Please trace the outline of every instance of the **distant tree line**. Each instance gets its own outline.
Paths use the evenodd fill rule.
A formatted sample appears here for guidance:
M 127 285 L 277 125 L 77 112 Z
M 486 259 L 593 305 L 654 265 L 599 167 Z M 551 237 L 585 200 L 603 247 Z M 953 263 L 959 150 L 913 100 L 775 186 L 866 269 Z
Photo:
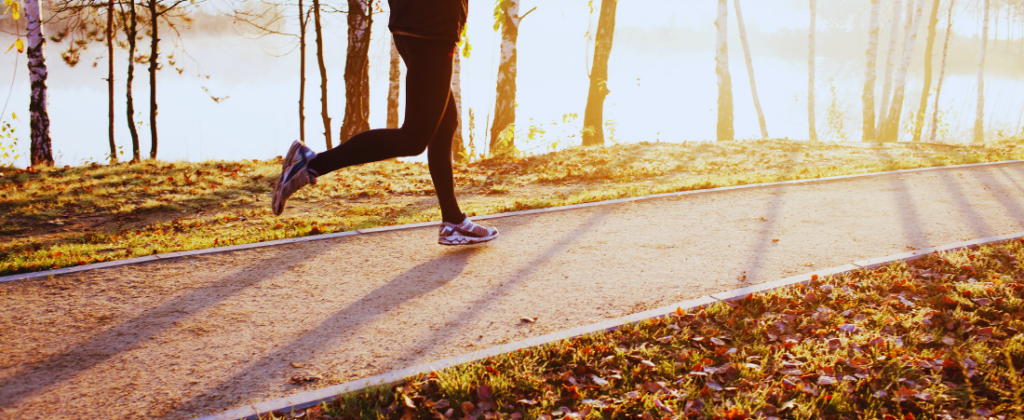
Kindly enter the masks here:
M 54 0 L 47 9 L 51 17 L 43 18 L 40 0 L 21 0 L 9 7 L 15 22 L 24 10 L 30 86 L 31 165 L 53 165 L 46 98 L 45 22 L 60 23 L 60 29 L 49 39 L 67 46 L 60 56 L 68 66 L 75 66 L 90 42 L 106 44 L 110 162 L 117 163 L 114 58 L 114 47 L 128 50 L 126 83 L 127 123 L 132 143 L 132 161 L 140 161 L 141 153 L 132 93 L 135 64 L 148 64 L 150 159 L 158 157 L 157 73 L 164 64 L 176 65 L 173 52 L 161 63 L 161 26 L 178 38 L 181 29 L 190 27 L 200 0 Z M 897 141 L 913 53 L 926 6 L 929 10 L 921 101 L 913 118 L 913 141 L 922 141 L 933 76 L 933 59 L 940 12 L 945 11 L 946 29 L 932 109 L 937 110 L 944 79 L 955 0 L 871 0 L 863 94 L 863 142 L 890 142 Z M 323 13 L 347 13 L 348 32 L 345 71 L 345 114 L 336 138 L 339 145 L 369 127 L 369 45 L 374 16 L 383 13 L 380 0 L 346 0 L 346 9 L 338 9 L 314 0 L 309 4 L 262 0 L 263 8 L 254 8 L 251 0 L 230 13 L 234 19 L 250 25 L 265 35 L 283 35 L 297 37 L 299 48 L 299 138 L 305 143 L 305 102 L 307 25 L 312 22 L 320 81 L 321 113 L 326 148 L 335 147 L 328 109 L 327 74 L 324 58 Z M 523 19 L 538 8 L 520 14 L 520 0 L 495 0 L 493 29 L 502 35 L 493 116 L 487 118 L 490 154 L 496 155 L 515 151 L 516 115 L 517 39 Z M 612 50 L 618 0 L 599 0 L 598 17 L 582 132 L 583 146 L 604 145 L 604 100 L 610 92 L 608 65 Z M 717 141 L 734 140 L 733 98 L 728 59 L 728 0 L 717 0 L 715 58 L 718 89 Z M 1024 34 L 1024 0 L 982 0 L 977 11 L 983 15 L 977 75 L 977 109 L 973 140 L 976 144 L 984 141 L 984 62 L 990 23 L 998 24 L 999 18 L 989 19 L 993 1 L 997 11 L 1005 11 L 1007 29 L 1016 24 Z M 808 0 L 808 139 L 817 141 L 815 102 L 815 68 L 816 0 Z M 756 86 L 754 65 L 739 0 L 732 0 L 761 137 L 770 137 Z M 397 127 L 400 71 L 398 54 L 392 41 L 389 78 L 387 127 Z M 461 56 L 469 58 L 471 47 L 464 35 L 456 55 L 452 87 L 457 103 L 461 104 Z M 884 71 L 878 56 L 882 8 L 891 8 Z M 461 122 L 453 141 L 456 157 L 466 158 Z M 295 18 L 298 22 L 299 34 L 280 33 L 280 21 Z M 926 140 L 935 141 L 937 114 L 934 110 Z M 149 51 L 139 51 L 137 42 L 149 40 Z M 592 15 L 595 11 L 594 1 L 586 2 Z M 875 95 L 880 82 L 881 98 Z

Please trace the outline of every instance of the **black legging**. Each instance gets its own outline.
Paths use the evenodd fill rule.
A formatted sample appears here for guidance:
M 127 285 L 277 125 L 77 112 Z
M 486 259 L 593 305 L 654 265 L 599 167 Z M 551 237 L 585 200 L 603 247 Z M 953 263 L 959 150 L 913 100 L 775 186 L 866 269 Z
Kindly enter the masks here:
M 394 35 L 395 44 L 408 69 L 406 79 L 406 104 L 404 125 L 398 129 L 379 129 L 362 132 L 337 147 L 319 154 L 310 163 L 310 168 L 322 175 L 346 167 L 398 157 L 417 156 L 427 149 L 429 170 L 440 205 L 443 220 L 452 223 L 460 223 L 465 219 L 455 198 L 452 164 L 452 140 L 458 124 L 458 111 L 451 89 L 454 43 L 402 35 Z

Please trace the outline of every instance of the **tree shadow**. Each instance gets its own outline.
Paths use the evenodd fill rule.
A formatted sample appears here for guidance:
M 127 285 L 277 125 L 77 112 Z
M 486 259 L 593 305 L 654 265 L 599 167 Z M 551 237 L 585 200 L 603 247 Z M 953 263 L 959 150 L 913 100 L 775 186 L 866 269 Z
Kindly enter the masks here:
M 600 225 L 613 211 L 610 205 L 597 208 L 589 220 L 555 241 L 553 245 L 540 252 L 538 256 L 525 264 L 514 275 L 496 282 L 498 286 L 483 294 L 465 309 L 445 317 L 454 320 L 428 336 L 418 340 L 424 344 L 408 350 L 406 354 L 423 354 L 408 363 L 412 366 L 430 361 L 424 359 L 435 349 L 443 343 L 447 343 L 446 338 L 449 338 L 473 323 L 500 301 L 497 297 L 509 292 L 515 288 L 524 280 L 539 270 L 545 262 L 573 245 L 584 235 L 591 232 L 595 227 Z
M 293 266 L 315 258 L 330 247 L 317 247 L 321 250 L 303 253 L 301 258 L 296 258 L 294 251 L 284 254 L 282 247 L 260 251 L 274 255 L 256 264 L 242 267 L 233 273 L 202 287 L 191 288 L 169 301 L 109 328 L 60 353 L 51 355 L 35 362 L 20 364 L 0 375 L 0 406 L 10 407 L 72 379 L 79 374 L 119 355 L 136 349 L 151 337 L 158 335 L 195 314 L 239 294 L 265 280 L 286 272 Z
M 775 231 L 779 213 L 784 204 L 783 198 L 790 184 L 785 184 L 773 187 L 770 187 L 772 196 L 771 200 L 766 207 L 767 211 L 763 217 L 764 223 L 754 240 L 755 245 L 748 258 L 749 262 L 738 282 L 739 287 L 746 287 L 753 284 L 752 280 L 760 278 L 769 248 L 775 244 L 771 237 Z
M 206 407 L 220 396 L 221 385 L 230 383 L 235 393 L 244 394 L 253 391 L 265 381 L 259 376 L 266 376 L 266 372 L 272 372 L 286 360 L 293 360 L 295 355 L 307 356 L 312 352 L 333 345 L 348 331 L 353 331 L 360 325 L 368 323 L 405 302 L 430 293 L 447 284 L 462 274 L 471 256 L 480 251 L 480 247 L 462 247 L 448 252 L 436 259 L 417 265 L 327 318 L 318 325 L 301 334 L 285 346 L 253 362 L 246 368 L 208 387 L 206 391 L 176 406 L 175 411 L 186 412 L 195 407 Z M 431 277 L 424 282 L 424 273 L 428 273 Z M 256 376 L 256 380 L 246 380 Z

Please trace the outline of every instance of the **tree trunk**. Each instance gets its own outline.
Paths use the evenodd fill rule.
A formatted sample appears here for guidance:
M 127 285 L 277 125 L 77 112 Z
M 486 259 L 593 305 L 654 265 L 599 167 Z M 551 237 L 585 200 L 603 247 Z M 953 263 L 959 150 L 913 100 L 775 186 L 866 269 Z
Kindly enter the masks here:
M 718 0 L 717 17 L 715 23 L 717 29 L 716 34 L 716 72 L 718 88 L 718 103 L 717 140 L 722 141 L 734 140 L 733 107 L 733 100 L 731 78 L 728 65 L 727 0 Z
M 979 54 L 978 75 L 977 92 L 977 111 L 974 129 L 973 143 L 977 144 L 984 144 L 984 80 L 983 73 L 986 53 L 988 32 L 990 14 L 990 0 L 984 0 L 983 6 L 984 8 L 982 31 L 980 38 L 981 42 Z
M 346 102 L 345 114 L 339 138 L 339 144 L 345 142 L 354 135 L 369 129 L 368 119 L 369 109 L 368 56 L 372 18 L 372 0 L 348 0 L 349 9 L 348 16 L 348 45 L 345 70 Z
M 316 37 L 317 58 L 318 62 L 321 81 L 321 98 L 322 108 L 321 112 L 325 132 L 324 133 L 326 144 L 328 150 L 333 148 L 331 136 L 331 120 L 328 113 L 327 84 L 328 81 L 327 76 L 323 53 L 323 40 L 320 16 L 320 5 L 319 0 L 313 0 L 314 26 Z
M 880 109 L 877 116 L 878 120 L 876 123 L 876 139 L 880 139 L 882 127 L 884 125 L 887 114 L 892 86 L 892 71 L 894 64 L 901 10 L 902 10 L 903 0 L 898 0 L 894 2 L 894 7 L 891 19 L 891 24 L 889 40 L 889 46 L 887 54 L 885 71 L 883 79 L 883 88 L 880 100 Z
M 899 127 L 908 73 L 915 45 L 919 25 L 923 11 L 923 0 L 917 0 L 916 8 L 911 9 L 914 5 L 914 0 L 909 0 L 908 5 L 908 19 L 901 63 L 897 76 L 892 100 L 881 134 L 882 141 L 897 142 L 899 135 Z
M 305 119 L 304 110 L 306 71 L 306 27 L 308 20 L 308 16 L 305 11 L 302 0 L 298 0 L 300 31 L 299 37 L 300 45 L 300 78 L 299 113 L 299 122 L 300 142 L 305 143 L 305 136 L 304 123 Z
M 507 153 L 514 150 L 514 135 L 516 88 L 517 64 L 517 56 L 516 45 L 520 21 L 519 10 L 519 0 L 501 0 L 502 11 L 501 24 L 502 35 L 501 52 L 496 87 L 496 99 L 493 122 L 491 126 L 491 138 L 489 149 L 492 155 Z M 503 132 L 505 137 L 502 143 Z
M 867 142 L 875 142 L 877 138 L 875 130 L 875 99 L 874 94 L 876 82 L 877 53 L 879 41 L 879 35 L 880 23 L 879 25 L 880 0 L 872 0 L 868 47 L 866 51 L 866 59 L 865 81 L 862 98 L 863 102 L 863 123 L 862 127 L 863 133 L 862 141 Z
M 940 67 L 940 71 L 937 83 L 933 109 L 933 116 L 929 138 L 929 142 L 935 143 L 936 139 L 939 110 L 939 101 L 943 83 L 945 70 L 946 66 L 949 41 L 952 30 L 953 7 L 956 0 L 950 0 L 949 14 L 947 18 L 947 26 L 943 48 L 942 59 Z
M 139 138 L 136 126 L 134 120 L 134 109 L 132 91 L 132 85 L 134 77 L 134 67 L 137 30 L 137 17 L 135 0 L 130 0 L 130 8 L 129 27 L 127 35 L 129 43 L 128 71 L 126 90 L 127 101 L 126 110 L 128 124 L 133 146 L 133 157 L 132 162 L 138 162 L 141 160 Z
M 754 70 L 748 41 L 745 30 L 745 25 L 743 19 L 739 0 L 734 0 L 734 4 L 738 26 L 739 33 L 744 53 L 754 105 L 758 116 L 761 134 L 762 138 L 767 140 L 769 136 L 767 131 L 765 119 L 759 99 L 755 82 Z
M 386 128 L 399 128 L 399 107 L 400 85 L 400 55 L 398 52 L 397 47 L 392 36 L 390 55 L 390 67 L 389 80 L 390 82 L 388 96 L 387 121 Z
M 110 151 L 110 156 L 109 163 L 112 165 L 118 163 L 118 158 L 115 140 L 115 114 L 114 107 L 115 95 L 114 62 L 114 44 L 113 40 L 114 36 L 113 25 L 114 5 L 114 1 L 109 1 L 107 5 L 107 20 L 106 33 L 108 53 L 108 75 L 107 79 L 108 85 L 108 136 Z
M 40 0 L 24 0 L 24 9 L 26 17 L 28 67 L 30 75 L 31 90 L 30 103 L 30 119 L 31 137 L 30 158 L 32 166 L 53 166 L 53 162 L 47 107 L 47 89 L 46 85 L 47 71 L 45 60 L 45 39 L 41 16 Z
M 158 61 L 158 45 L 159 41 L 158 30 L 159 26 L 158 22 L 157 5 L 158 0 L 149 0 L 149 10 L 151 18 L 152 31 L 151 38 L 151 51 L 149 59 L 150 106 L 149 114 L 151 137 L 151 144 L 150 159 L 156 159 L 158 148 L 157 124 L 156 76 Z
M 809 40 L 809 80 L 808 84 L 809 88 L 808 97 L 809 141 L 818 141 L 816 129 L 815 96 L 815 54 L 816 0 L 810 0 L 810 17 Z
M 605 99 L 610 91 L 607 86 L 608 78 L 608 63 L 612 49 L 617 5 L 618 0 L 602 0 L 595 42 L 594 55 L 594 61 L 591 72 L 587 103 L 584 116 L 582 140 L 582 146 L 604 145 L 603 124 L 603 107 Z
M 461 59 L 458 49 L 454 55 L 453 74 L 451 88 L 455 103 L 454 105 L 459 112 L 457 127 L 453 136 L 452 151 L 452 155 L 455 160 L 463 160 L 462 155 L 465 151 L 464 141 L 463 137 L 461 109 L 462 109 L 461 92 Z
M 940 4 L 940 0 L 934 0 L 929 20 L 928 33 L 925 52 L 925 71 L 921 99 L 914 127 L 913 142 L 920 142 L 927 108 L 927 101 L 930 91 L 933 67 L 933 51 L 938 19 L 938 11 Z

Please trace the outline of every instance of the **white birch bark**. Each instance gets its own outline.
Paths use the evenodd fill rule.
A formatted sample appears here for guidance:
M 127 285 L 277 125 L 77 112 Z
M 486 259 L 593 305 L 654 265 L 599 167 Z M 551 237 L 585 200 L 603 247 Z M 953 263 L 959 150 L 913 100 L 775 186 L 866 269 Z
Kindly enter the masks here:
M 809 40 L 809 66 L 808 99 L 809 141 L 818 141 L 816 126 L 815 99 L 815 43 L 816 21 L 816 0 L 810 0 L 810 17 Z
M 981 37 L 981 42 L 979 54 L 977 93 L 977 111 L 974 129 L 974 133 L 973 142 L 977 144 L 984 144 L 984 65 L 986 54 L 988 32 L 990 16 L 990 0 L 984 0 L 983 6 L 984 8 L 984 13 Z
M 746 65 L 753 99 L 759 122 L 761 134 L 762 138 L 767 140 L 769 137 L 764 116 L 757 91 L 755 80 L 754 70 L 749 45 L 746 34 L 745 27 L 741 11 L 740 0 L 734 0 L 734 5 L 742 47 L 744 52 Z
M 51 141 L 49 133 L 49 121 L 47 107 L 47 89 L 46 82 L 48 73 L 45 61 L 45 38 L 42 24 L 40 0 L 24 0 L 24 11 L 26 16 L 27 42 L 27 56 L 31 87 L 30 102 L 30 127 L 31 131 L 30 158 L 32 166 L 50 166 L 54 164 L 52 156 Z
M 924 0 L 917 0 L 915 7 L 914 0 L 910 0 L 908 4 L 908 12 L 912 11 L 909 7 L 914 6 L 913 13 L 908 15 L 908 22 L 906 29 L 905 43 L 900 66 L 896 79 L 892 101 L 882 131 L 882 141 L 898 142 L 900 119 L 908 74 L 923 10 Z
M 386 128 L 399 128 L 399 107 L 400 85 L 400 56 L 394 41 L 393 36 L 391 40 L 390 63 L 388 102 L 387 121 Z
M 880 108 L 877 115 L 878 120 L 876 123 L 876 136 L 879 136 L 886 119 L 889 103 L 890 94 L 892 87 L 892 72 L 894 64 L 899 28 L 900 17 L 903 4 L 903 0 L 895 0 L 891 21 L 889 40 L 889 47 L 887 52 L 885 72 L 883 78 L 883 87 L 880 99 Z
M 727 24 L 727 0 L 718 0 L 717 17 L 715 23 L 717 29 L 716 34 L 716 71 L 718 87 L 718 108 L 717 141 L 728 141 L 734 139 L 733 107 L 731 78 L 728 65 Z
M 943 48 L 942 59 L 936 89 L 933 108 L 933 115 L 929 137 L 929 142 L 935 143 L 936 139 L 939 110 L 939 101 L 944 79 L 944 75 L 946 66 L 949 41 L 952 27 L 953 9 L 955 0 L 950 0 L 949 13 L 947 20 L 947 26 Z
M 453 74 L 451 88 L 455 103 L 454 105 L 459 112 L 456 129 L 452 141 L 452 155 L 455 160 L 462 160 L 460 153 L 464 152 L 462 120 L 461 112 L 462 108 L 461 97 L 461 58 L 458 50 L 454 55 L 453 70 Z
M 880 27 L 879 16 L 881 3 L 880 0 L 871 0 L 872 5 L 871 10 L 868 47 L 866 51 L 866 59 L 865 80 L 862 98 L 863 102 L 863 122 L 862 127 L 863 133 L 862 141 L 868 142 L 872 142 L 876 141 L 875 121 L 875 96 L 874 96 L 876 80 L 877 55 L 879 40 L 879 31 Z
M 502 0 L 504 8 L 503 13 L 503 20 L 501 25 L 502 35 L 499 64 L 496 87 L 496 99 L 493 122 L 491 126 L 491 138 L 489 149 L 492 155 L 514 150 L 514 137 L 512 136 L 515 120 L 516 80 L 517 70 L 517 53 L 516 46 L 520 21 L 519 10 L 519 0 Z M 503 131 L 509 136 L 505 145 L 499 146 Z

